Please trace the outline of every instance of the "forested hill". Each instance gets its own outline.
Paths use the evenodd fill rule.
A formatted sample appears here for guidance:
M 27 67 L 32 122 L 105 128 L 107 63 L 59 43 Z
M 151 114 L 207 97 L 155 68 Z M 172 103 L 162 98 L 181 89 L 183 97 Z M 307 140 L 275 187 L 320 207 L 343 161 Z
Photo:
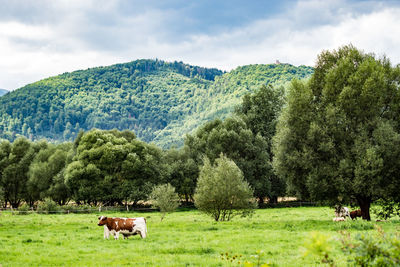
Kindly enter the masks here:
M 252 65 L 240 67 L 228 73 L 219 70 L 193 66 L 178 62 L 170 63 L 158 60 L 138 60 L 133 62 L 66 73 L 30 84 L 9 93 L 0 98 L 0 138 L 12 140 L 21 134 L 33 139 L 45 138 L 55 141 L 72 140 L 80 130 L 88 130 L 92 128 L 107 129 L 133 130 L 140 139 L 164 147 L 182 144 L 184 135 L 205 122 L 216 117 L 223 118 L 232 111 L 234 106 L 240 103 L 242 97 L 245 93 L 254 91 L 263 84 L 282 85 L 294 78 L 305 78 L 313 72 L 313 68 L 304 66 L 296 67 L 288 64 Z
M 9 90 L 2 89 L 0 89 L 0 96 L 4 95 L 9 92 L 7 91 Z

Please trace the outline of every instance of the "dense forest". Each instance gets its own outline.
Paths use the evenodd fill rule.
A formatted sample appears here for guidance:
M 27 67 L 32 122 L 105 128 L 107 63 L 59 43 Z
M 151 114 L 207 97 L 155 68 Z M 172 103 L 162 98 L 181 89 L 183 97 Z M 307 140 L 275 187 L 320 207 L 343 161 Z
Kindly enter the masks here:
M 290 65 L 260 65 L 246 66 L 224 74 L 216 70 L 204 70 L 187 66 L 185 85 L 191 84 L 195 92 L 203 91 L 207 98 L 188 98 L 188 109 L 204 107 L 201 111 L 206 121 L 184 136 L 183 146 L 166 149 L 139 139 L 134 131 L 113 129 L 109 130 L 94 129 L 79 132 L 72 142 L 52 143 L 45 140 L 31 140 L 25 137 L 18 137 L 11 142 L 3 139 L 0 143 L 0 205 L 17 208 L 23 203 L 33 207 L 40 201 L 48 199 L 62 205 L 72 200 L 77 204 L 108 205 L 135 203 L 146 199 L 154 186 L 168 183 L 174 187 L 182 200 L 192 204 L 197 191 L 202 168 L 206 165 L 212 166 L 224 158 L 231 160 L 260 205 L 265 201 L 276 202 L 279 196 L 296 196 L 302 200 L 319 201 L 326 204 L 359 206 L 363 219 L 370 220 L 370 206 L 377 201 L 383 202 L 389 213 L 395 213 L 394 202 L 399 208 L 400 166 L 400 92 L 399 87 L 400 65 L 393 66 L 387 58 L 376 58 L 374 54 L 367 54 L 351 46 L 345 46 L 333 51 L 325 51 L 319 55 L 314 71 L 309 79 L 293 79 L 286 88 L 281 87 L 282 78 L 270 76 L 268 70 L 284 72 L 300 70 Z M 12 98 L 21 105 L 19 109 L 13 102 L 3 102 L 3 127 L 9 129 L 5 121 L 13 115 L 16 122 L 13 127 L 20 121 L 27 125 L 23 127 L 31 135 L 54 131 L 53 120 L 64 119 L 79 120 L 83 114 L 93 123 L 108 123 L 92 115 L 96 103 L 111 112 L 117 107 L 132 115 L 134 105 L 122 106 L 110 101 L 122 96 L 117 94 L 122 88 L 111 87 L 115 97 L 102 87 L 96 87 L 100 93 L 96 95 L 82 89 L 78 93 L 82 98 L 75 97 L 73 87 L 62 91 L 67 76 L 72 85 L 76 72 L 37 82 L 43 87 L 31 85 L 4 96 L 0 100 Z M 243 94 L 240 103 L 227 115 L 223 111 L 236 101 L 225 96 Z M 155 61 L 140 61 L 158 65 L 163 70 L 185 65 Z M 53 109 L 56 103 L 65 105 L 73 103 L 80 108 L 75 110 L 64 108 L 61 113 Z M 119 112 L 104 115 L 113 124 L 118 122 Z M 29 99 L 32 106 L 23 106 L 18 100 Z M 311 69 L 302 67 L 303 72 L 290 75 L 306 75 Z M 48 120 L 41 122 L 31 114 L 34 109 L 40 118 Z M 43 123 L 32 131 L 30 122 Z M 54 87 L 54 81 L 64 76 L 58 87 Z M 136 96 L 126 93 L 128 104 Z M 200 89 L 194 86 L 201 81 L 207 85 Z M 253 92 L 249 92 L 251 86 L 257 86 L 258 82 L 262 84 Z M 193 113 L 179 116 L 197 119 Z M 182 75 L 177 72 L 165 72 L 175 77 Z M 149 104 L 140 110 L 150 116 L 151 112 L 145 109 Z M 184 104 L 184 93 L 177 91 L 175 95 L 180 95 Z M 40 96 L 40 88 L 47 88 L 46 93 Z M 31 94 L 27 96 L 26 88 L 32 88 Z M 174 100 L 172 92 L 166 102 Z M 107 96 L 106 101 L 94 97 Z M 76 122 L 84 126 L 86 120 Z M 153 126 L 160 121 L 149 121 Z M 133 121 L 142 114 L 135 114 Z M 165 112 L 164 117 L 174 113 Z M 98 72 L 101 68 L 88 71 Z M 52 87 L 44 85 L 49 81 Z M 153 101 L 163 98 L 159 95 Z M 75 126 L 75 131 L 83 129 Z M 151 84 L 151 78 L 145 82 Z M 199 103 L 190 103 L 196 99 Z
M 2 89 L 0 89 L 0 96 L 2 96 L 6 94 L 7 92 L 8 94 L 8 90 Z
M 199 125 L 216 118 L 226 118 L 246 93 L 253 92 L 262 85 L 271 84 L 277 86 L 284 85 L 295 77 L 301 79 L 311 75 L 314 69 L 304 66 L 297 67 L 287 64 L 253 65 L 240 67 L 228 73 L 215 69 L 210 69 L 188 65 L 181 62 L 170 63 L 158 60 L 138 60 L 133 62 L 66 73 L 30 84 L 9 93 L 0 98 L 0 137 L 12 141 L 21 135 L 33 141 L 45 138 L 50 141 L 73 141 L 81 129 L 85 131 L 95 128 L 107 130 L 113 129 L 134 131 L 139 139 L 146 142 L 152 142 L 164 148 L 183 145 L 183 137 L 188 133 L 192 133 Z

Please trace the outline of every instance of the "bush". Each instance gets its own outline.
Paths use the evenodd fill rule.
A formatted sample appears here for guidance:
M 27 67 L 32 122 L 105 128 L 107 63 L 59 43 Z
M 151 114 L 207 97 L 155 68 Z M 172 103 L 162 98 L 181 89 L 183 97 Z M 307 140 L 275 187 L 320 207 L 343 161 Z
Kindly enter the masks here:
M 178 195 L 175 191 L 175 188 L 169 184 L 165 184 L 163 185 L 158 185 L 154 187 L 150 195 L 150 199 L 152 203 L 153 206 L 159 208 L 162 214 L 161 218 L 161 222 L 165 216 L 166 213 L 174 211 L 179 205 L 179 199 Z
M 85 204 L 77 206 L 75 211 L 78 213 L 90 213 L 92 211 L 92 207 L 90 205 Z
M 380 227 L 376 227 L 378 233 L 374 235 L 368 235 L 366 234 L 362 235 L 358 234 L 355 238 L 355 240 L 351 240 L 350 234 L 346 233 L 342 233 L 342 249 L 345 253 L 349 254 L 352 261 L 354 261 L 357 266 L 400 266 L 400 238 L 399 234 L 386 234 Z
M 44 201 L 39 203 L 37 207 L 37 212 L 40 213 L 48 214 L 51 213 L 55 213 L 59 211 L 60 211 L 60 206 L 58 206 L 56 202 L 55 202 L 49 198 L 46 198 Z
M 215 160 L 215 164 L 213 167 L 208 158 L 204 158 L 204 165 L 201 169 L 194 197 L 196 207 L 201 211 L 212 216 L 217 221 L 228 221 L 234 216 L 239 214 L 243 216 L 247 216 L 251 214 L 256 206 L 253 196 L 253 191 L 247 182 L 244 180 L 242 172 L 233 161 L 221 154 L 219 158 Z
M 69 205 L 65 205 L 61 206 L 61 210 L 65 213 L 76 213 L 78 207 L 74 205 L 68 204 Z
M 18 214 L 21 215 L 27 215 L 29 212 L 30 208 L 28 204 L 26 203 L 22 204 L 18 209 Z
M 400 204 L 392 200 L 385 200 L 381 199 L 377 201 L 376 200 L 376 205 L 372 208 L 372 212 L 379 218 L 385 220 L 389 219 L 393 216 L 398 215 L 400 216 Z

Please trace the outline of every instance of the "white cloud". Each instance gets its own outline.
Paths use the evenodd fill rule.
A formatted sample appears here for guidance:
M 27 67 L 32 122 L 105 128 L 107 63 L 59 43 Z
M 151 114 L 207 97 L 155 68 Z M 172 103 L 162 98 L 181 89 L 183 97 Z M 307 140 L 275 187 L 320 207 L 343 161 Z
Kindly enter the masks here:
M 218 30 L 200 31 L 190 34 L 188 30 L 181 32 L 185 25 L 178 25 L 182 15 L 179 10 L 148 8 L 135 13 L 121 11 L 117 1 L 44 1 L 48 15 L 47 19 L 37 15 L 25 21 L 26 17 L 15 19 L 0 20 L 0 88 L 14 89 L 31 82 L 68 71 L 129 61 L 141 58 L 157 58 L 170 61 L 177 60 L 191 64 L 228 70 L 241 65 L 261 63 L 273 63 L 276 59 L 297 65 L 313 65 L 319 52 L 325 49 L 332 49 L 351 43 L 367 52 L 374 52 L 380 55 L 386 54 L 393 63 L 400 63 L 400 29 L 397 25 L 400 14 L 400 8 L 374 3 L 376 11 L 371 11 L 371 2 L 358 2 L 350 4 L 346 1 L 299 1 L 282 13 L 256 20 L 246 25 L 239 25 L 234 28 L 215 25 Z

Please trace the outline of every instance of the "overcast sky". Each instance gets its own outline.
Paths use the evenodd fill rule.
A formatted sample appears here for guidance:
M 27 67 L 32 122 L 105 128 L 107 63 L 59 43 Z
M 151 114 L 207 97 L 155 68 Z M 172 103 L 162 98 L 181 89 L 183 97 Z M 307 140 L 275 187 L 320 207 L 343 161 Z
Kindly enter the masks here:
M 314 65 L 317 56 L 322 50 L 331 49 L 350 43 L 367 52 L 373 52 L 379 56 L 387 55 L 394 65 L 400 63 L 400 1 L 360 1 L 340 0 L 302 1 L 214 0 L 161 0 L 157 1 L 99 0 L 0 0 L 0 88 L 13 90 L 29 83 L 58 74 L 91 67 L 109 65 L 144 58 L 182 61 L 189 64 L 217 68 L 228 71 L 238 66 L 259 63 L 273 63 L 277 60 L 297 65 Z

